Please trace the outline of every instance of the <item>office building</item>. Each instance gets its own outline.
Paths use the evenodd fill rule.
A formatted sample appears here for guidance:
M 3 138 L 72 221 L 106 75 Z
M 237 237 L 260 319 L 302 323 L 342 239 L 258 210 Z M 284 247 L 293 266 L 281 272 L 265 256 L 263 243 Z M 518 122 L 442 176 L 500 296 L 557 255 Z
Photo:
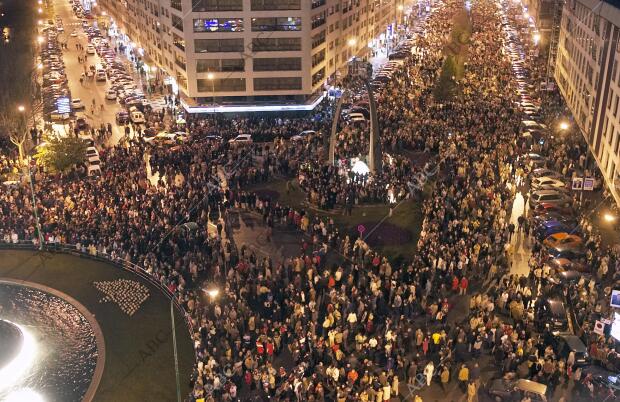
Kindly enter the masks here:
M 397 19 L 402 17 L 404 0 L 164 0 L 157 2 L 146 0 L 100 0 L 99 5 L 113 21 L 112 25 L 129 38 L 135 48 L 144 54 L 148 69 L 154 66 L 178 87 L 184 107 L 192 112 L 286 110 L 311 110 L 323 96 L 326 83 L 330 82 L 336 71 L 344 72 L 347 61 L 353 56 L 367 57 L 370 52 L 369 45 L 384 44 L 390 41 L 397 28 Z
M 595 0 L 568 0 L 564 3 L 554 76 L 561 92 L 578 126 L 589 145 L 591 166 L 593 157 L 604 176 L 606 184 L 611 191 L 617 202 L 620 202 L 620 117 L 619 111 L 620 93 L 620 75 L 618 71 L 620 52 L 618 45 L 618 37 L 620 33 L 620 9 L 608 3 Z

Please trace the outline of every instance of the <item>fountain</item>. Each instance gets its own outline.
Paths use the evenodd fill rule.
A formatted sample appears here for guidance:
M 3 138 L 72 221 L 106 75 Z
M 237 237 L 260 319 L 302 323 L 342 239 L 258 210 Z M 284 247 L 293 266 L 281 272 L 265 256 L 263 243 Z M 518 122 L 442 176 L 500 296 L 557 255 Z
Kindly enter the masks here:
M 49 289 L 43 289 L 33 284 L 27 285 L 1 281 L 0 286 L 0 401 L 23 399 L 26 394 L 29 401 L 51 401 L 76 402 L 85 400 L 89 390 L 99 359 L 96 336 L 92 324 L 77 307 L 67 300 L 62 293 Z

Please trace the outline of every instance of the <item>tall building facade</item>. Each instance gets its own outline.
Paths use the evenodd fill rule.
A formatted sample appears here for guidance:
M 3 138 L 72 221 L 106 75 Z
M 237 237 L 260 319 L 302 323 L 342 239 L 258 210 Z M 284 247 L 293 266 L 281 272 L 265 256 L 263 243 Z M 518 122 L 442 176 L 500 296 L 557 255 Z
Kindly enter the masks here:
M 619 112 L 620 92 L 620 75 L 617 70 L 620 59 L 620 50 L 618 40 L 620 33 L 620 9 L 608 3 L 597 0 L 566 0 L 563 10 L 554 77 L 562 94 L 589 146 L 590 157 L 596 161 L 614 198 L 620 203 L 620 116 Z
M 376 40 L 388 41 L 396 29 L 397 19 L 402 18 L 403 0 L 110 0 L 99 0 L 99 4 L 118 26 L 158 69 L 173 78 L 181 93 L 183 104 L 188 110 L 197 112 L 251 110 L 310 110 L 323 96 L 325 83 L 343 68 L 353 55 L 364 57 L 369 54 L 369 44 Z

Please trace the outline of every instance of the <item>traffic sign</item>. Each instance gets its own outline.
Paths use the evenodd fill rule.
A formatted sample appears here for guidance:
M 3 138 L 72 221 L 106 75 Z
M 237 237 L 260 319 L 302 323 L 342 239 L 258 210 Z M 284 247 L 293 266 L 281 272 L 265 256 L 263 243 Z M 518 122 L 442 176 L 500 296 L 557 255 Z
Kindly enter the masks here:
M 366 229 L 364 225 L 360 224 L 361 225 L 358 225 L 357 229 L 360 234 L 360 237 L 364 233 Z

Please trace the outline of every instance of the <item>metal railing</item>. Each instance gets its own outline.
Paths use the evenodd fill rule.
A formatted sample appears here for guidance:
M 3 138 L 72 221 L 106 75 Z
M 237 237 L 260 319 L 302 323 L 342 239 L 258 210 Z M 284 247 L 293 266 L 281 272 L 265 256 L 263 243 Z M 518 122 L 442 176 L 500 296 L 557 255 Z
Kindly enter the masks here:
M 179 311 L 183 317 L 191 337 L 193 338 L 194 330 L 190 315 L 178 302 L 174 294 L 165 286 L 140 266 L 125 260 L 118 258 L 113 258 L 109 255 L 97 251 L 93 254 L 79 250 L 76 245 L 53 243 L 48 243 L 44 245 L 43 250 L 55 252 L 61 252 L 105 263 L 111 264 L 123 270 L 137 275 L 161 291 L 163 295 L 171 301 Z M 39 251 L 38 245 L 31 241 L 20 240 L 18 243 L 8 243 L 0 239 L 0 250 L 7 249 L 28 250 Z

